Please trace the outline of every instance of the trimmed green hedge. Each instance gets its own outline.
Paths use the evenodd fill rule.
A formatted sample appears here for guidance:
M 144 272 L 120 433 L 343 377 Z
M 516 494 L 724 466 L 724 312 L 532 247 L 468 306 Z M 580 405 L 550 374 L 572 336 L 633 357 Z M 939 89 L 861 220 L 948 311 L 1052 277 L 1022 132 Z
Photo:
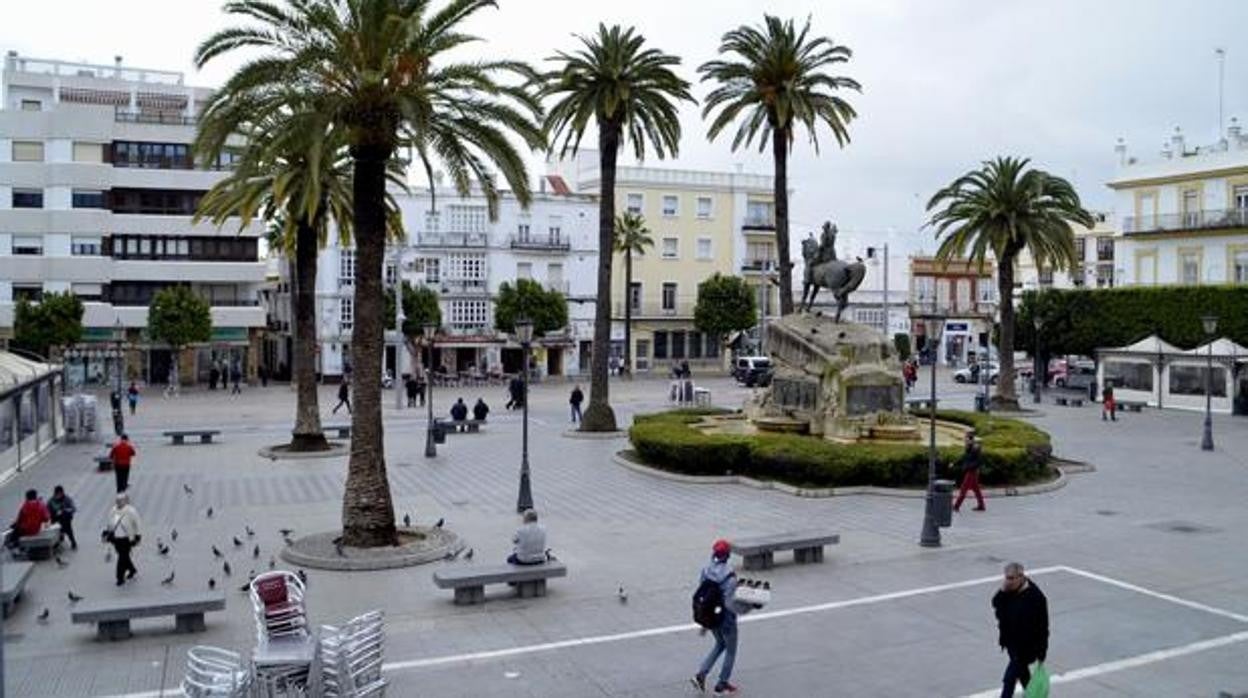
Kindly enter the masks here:
M 707 415 L 728 413 L 723 410 L 680 410 L 636 416 L 629 437 L 639 457 L 647 464 L 668 471 L 692 475 L 721 475 L 731 473 L 807 487 L 857 486 L 918 487 L 927 484 L 928 450 L 925 444 L 840 444 L 806 436 L 779 434 L 739 435 L 708 435 L 690 426 Z M 1050 443 L 1047 433 L 1018 420 L 960 411 L 937 411 L 938 419 L 972 425 L 983 442 L 984 456 L 980 480 L 986 484 L 1022 484 L 1044 478 L 1049 471 Z M 956 479 L 953 465 L 962 454 L 962 447 L 938 448 L 938 477 Z

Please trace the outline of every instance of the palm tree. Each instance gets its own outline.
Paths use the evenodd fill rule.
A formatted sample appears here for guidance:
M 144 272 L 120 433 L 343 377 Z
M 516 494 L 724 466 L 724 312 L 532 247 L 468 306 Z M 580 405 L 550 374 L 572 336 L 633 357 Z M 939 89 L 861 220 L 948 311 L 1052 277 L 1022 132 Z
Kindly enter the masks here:
M 631 327 L 632 311 L 631 294 L 632 272 L 632 259 L 634 254 L 644 255 L 646 248 L 653 247 L 654 243 L 644 219 L 640 214 L 625 212 L 615 218 L 615 233 L 612 251 L 624 254 L 625 277 L 624 294 L 624 370 L 631 374 L 632 369 L 631 356 Z
M 542 76 L 541 97 L 558 96 L 545 118 L 545 129 L 552 141 L 561 137 L 560 158 L 575 153 L 592 119 L 597 128 L 600 162 L 599 241 L 599 272 L 591 371 L 591 396 L 580 427 L 584 431 L 614 431 L 618 427 L 609 401 L 608 360 L 610 349 L 612 254 L 614 234 L 616 164 L 618 152 L 625 138 L 631 141 L 636 158 L 643 160 L 648 143 L 660 159 L 677 153 L 681 131 L 676 103 L 683 100 L 694 101 L 687 82 L 672 71 L 681 59 L 652 48 L 642 48 L 646 40 L 632 28 L 599 25 L 596 36 L 578 36 L 582 46 L 573 53 L 561 51 L 549 59 L 563 65 Z
M 533 79 L 533 71 L 521 63 L 502 61 L 455 62 L 446 54 L 477 39 L 462 30 L 462 24 L 480 9 L 496 6 L 492 0 L 449 0 L 438 10 L 427 0 L 238 0 L 225 4 L 225 12 L 250 20 L 250 25 L 224 29 L 205 40 L 195 52 L 197 67 L 237 49 L 258 50 L 264 54 L 247 62 L 226 82 L 215 99 L 240 102 L 246 109 L 233 111 L 239 119 L 256 120 L 248 111 L 276 109 L 274 94 L 289 86 L 314 93 L 329 121 L 344 129 L 352 166 L 352 216 L 357 255 L 352 343 L 355 389 L 351 450 L 343 507 L 343 542 L 350 547 L 388 546 L 398 541 L 384 458 L 381 404 L 381 364 L 383 343 L 382 280 L 386 233 L 385 193 L 387 164 L 402 146 L 410 146 L 427 170 L 435 158 L 464 195 L 475 181 L 488 199 L 491 216 L 497 215 L 498 183 L 493 167 L 524 205 L 532 198 L 523 157 L 508 137 L 517 134 L 531 149 L 545 148 L 545 139 L 536 121 L 541 108 L 519 79 L 508 84 L 506 76 Z
M 775 231 L 780 275 L 780 308 L 782 316 L 793 313 L 793 287 L 788 208 L 787 164 L 797 125 L 804 126 L 818 155 L 817 126 L 825 123 L 842 148 L 849 140 L 847 126 L 857 115 L 851 105 L 835 93 L 842 89 L 862 90 L 857 80 L 828 74 L 827 69 L 848 61 L 853 52 L 825 37 L 809 38 L 810 20 L 797 32 L 793 21 L 766 15 L 762 27 L 741 26 L 723 35 L 718 53 L 735 59 L 709 61 L 698 68 L 703 81 L 712 80 L 720 84 L 705 98 L 704 119 L 719 110 L 708 129 L 708 138 L 714 140 L 730 123 L 742 118 L 732 143 L 732 150 L 749 146 L 757 138 L 760 153 L 771 144 L 774 166 Z
M 1082 207 L 1079 197 L 1068 181 L 1041 170 L 1027 168 L 1029 159 L 1000 157 L 958 178 L 935 194 L 927 204 L 927 211 L 935 210 L 928 223 L 942 240 L 937 253 L 937 260 L 961 259 L 967 255 L 982 268 L 989 255 L 995 258 L 1000 309 L 999 354 L 1001 376 L 993 402 L 1003 408 L 1018 409 L 1014 380 L 1014 274 L 1017 255 L 1026 248 L 1039 268 L 1071 269 L 1077 262 L 1071 222 L 1091 228 L 1095 222 L 1091 214 Z

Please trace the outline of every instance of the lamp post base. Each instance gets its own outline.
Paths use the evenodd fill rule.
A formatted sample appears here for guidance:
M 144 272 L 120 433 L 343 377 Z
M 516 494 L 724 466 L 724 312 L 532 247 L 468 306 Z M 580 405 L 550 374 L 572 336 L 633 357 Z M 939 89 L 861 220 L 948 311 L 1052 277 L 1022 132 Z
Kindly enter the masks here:
M 1201 450 L 1206 451 L 1210 451 L 1214 450 L 1214 446 L 1212 434 L 1212 428 L 1211 419 L 1206 415 L 1203 431 L 1201 445 Z
M 432 426 L 427 428 L 426 435 L 425 456 L 431 458 L 437 455 L 434 438 L 434 434 Z
M 929 487 L 927 495 L 925 499 L 925 508 L 924 521 L 919 543 L 921 547 L 941 547 L 941 535 L 935 519 L 934 510 L 934 494 Z
M 525 511 L 533 508 L 533 503 L 528 465 L 527 461 L 522 468 L 517 505 L 517 513 L 522 513 Z

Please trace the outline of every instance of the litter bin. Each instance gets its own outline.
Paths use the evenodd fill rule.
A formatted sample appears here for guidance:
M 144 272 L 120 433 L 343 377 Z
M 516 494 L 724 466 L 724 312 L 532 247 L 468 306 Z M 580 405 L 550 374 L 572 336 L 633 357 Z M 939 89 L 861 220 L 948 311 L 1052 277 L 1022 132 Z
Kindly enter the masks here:
M 975 412 L 988 412 L 988 396 L 982 393 L 977 393 L 974 397 Z
M 433 430 L 433 439 L 435 444 L 444 444 L 446 441 L 446 427 L 440 423 L 435 423 Z
M 953 492 L 955 484 L 952 480 L 937 479 L 933 484 L 933 515 L 939 527 L 950 527 L 952 522 L 952 510 Z

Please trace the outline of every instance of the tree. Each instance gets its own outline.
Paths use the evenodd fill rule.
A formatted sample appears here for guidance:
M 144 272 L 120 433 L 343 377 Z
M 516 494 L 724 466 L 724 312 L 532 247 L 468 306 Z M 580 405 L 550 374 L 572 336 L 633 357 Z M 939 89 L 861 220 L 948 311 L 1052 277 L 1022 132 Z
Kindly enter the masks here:
M 776 243 L 779 262 L 781 315 L 793 313 L 793 287 L 788 206 L 787 164 L 797 125 L 804 126 L 818 155 L 817 127 L 821 122 L 829 128 L 840 147 L 849 142 L 847 126 L 857 115 L 851 105 L 836 94 L 838 90 L 862 91 L 859 83 L 851 78 L 831 75 L 826 70 L 848 61 L 853 52 L 825 37 L 809 38 L 810 19 L 799 33 L 793 23 L 766 14 L 762 27 L 739 27 L 723 35 L 718 53 L 735 58 L 710 61 L 698 67 L 704 81 L 713 81 L 719 84 L 705 99 L 704 118 L 719 110 L 708 129 L 708 137 L 713 141 L 731 122 L 742 119 L 732 143 L 732 151 L 751 144 L 757 137 L 760 153 L 770 144 L 773 157 Z
M 1015 318 L 1013 294 L 1015 263 L 1020 252 L 1028 249 L 1038 268 L 1068 269 L 1077 263 L 1071 222 L 1091 228 L 1095 220 L 1081 205 L 1079 197 L 1069 182 L 1044 171 L 1028 168 L 1029 159 L 1000 157 L 958 178 L 935 194 L 927 204 L 927 210 L 933 212 L 927 225 L 933 227 L 941 242 L 936 255 L 941 262 L 968 256 L 982 268 L 989 255 L 996 259 L 1000 318 L 999 360 L 1002 380 L 998 381 L 993 401 L 998 408 L 1018 409 L 1014 380 Z
M 423 342 L 423 325 L 430 324 L 440 327 L 442 320 L 438 296 L 436 292 L 426 287 L 414 287 L 405 281 L 402 284 L 403 311 L 404 317 L 402 332 L 409 355 L 418 357 L 422 356 L 420 348 Z M 384 314 L 387 329 L 393 330 L 395 326 L 395 294 L 393 288 L 386 290 Z
M 554 289 L 546 290 L 539 282 L 528 279 L 517 279 L 514 285 L 506 281 L 500 285 L 495 304 L 495 328 L 506 333 L 515 333 L 515 320 L 523 317 L 532 321 L 534 336 L 542 336 L 567 327 L 568 321 L 567 302 L 562 293 Z
M 153 340 L 166 343 L 171 347 L 173 372 L 171 383 L 175 385 L 179 382 L 178 367 L 181 351 L 191 345 L 211 340 L 212 326 L 210 304 L 185 285 L 165 287 L 154 296 L 149 307 L 147 320 L 148 332 Z
M 613 251 L 624 254 L 625 268 L 624 305 L 624 370 L 631 373 L 632 368 L 631 355 L 632 348 L 631 331 L 632 307 L 631 289 L 632 281 L 632 263 L 633 255 L 644 255 L 646 248 L 653 247 L 654 243 L 644 219 L 640 214 L 626 213 L 616 216 L 614 234 Z
M 84 330 L 82 321 L 84 310 L 83 302 L 71 292 L 59 293 L 45 293 L 37 304 L 23 298 L 19 300 L 15 309 L 13 346 L 31 352 L 47 358 L 54 348 L 63 348 L 77 343 L 81 340 Z
M 542 76 L 541 97 L 558 97 L 547 113 L 544 128 L 553 140 L 561 138 L 560 157 L 575 153 L 592 118 L 597 129 L 600 160 L 599 240 L 599 270 L 591 369 L 591 397 L 582 421 L 582 431 L 616 431 L 617 425 L 609 400 L 608 359 L 610 354 L 612 255 L 614 233 L 616 165 L 619 148 L 627 137 L 638 159 L 644 159 L 648 143 L 660 159 L 679 151 L 680 125 L 676 103 L 693 100 L 688 83 L 672 71 L 681 59 L 652 48 L 643 48 L 646 39 L 633 28 L 599 25 L 596 36 L 579 36 L 582 47 L 573 53 L 560 51 L 550 59 L 562 65 Z
M 910 334 L 898 332 L 893 334 L 893 343 L 899 357 L 903 362 L 910 358 L 912 352 Z
M 694 324 L 697 329 L 717 337 L 722 345 L 726 343 L 729 335 L 733 332 L 748 330 L 757 324 L 756 291 L 742 278 L 735 276 L 726 276 L 717 272 L 698 285 L 697 301 L 694 311 Z
M 260 0 L 239 0 L 225 4 L 225 12 L 250 20 L 254 25 L 223 29 L 202 42 L 195 55 L 197 67 L 238 48 L 263 54 L 242 65 L 214 96 L 214 102 L 240 104 L 234 118 L 255 122 L 255 113 L 282 109 L 281 91 L 292 85 L 314 92 L 323 113 L 344 130 L 352 165 L 352 218 L 357 253 L 352 343 L 355 389 L 351 450 L 343 506 L 343 543 L 352 547 L 375 547 L 396 544 L 398 539 L 384 456 L 381 404 L 381 367 L 383 340 L 383 262 L 386 234 L 385 207 L 386 167 L 404 145 L 430 174 L 435 157 L 460 192 L 466 195 L 474 182 L 486 196 L 491 217 L 497 215 L 500 178 L 524 206 L 531 200 L 526 164 L 508 136 L 517 136 L 532 149 L 545 148 L 545 138 L 536 121 L 540 106 L 523 84 L 506 82 L 509 75 L 531 80 L 535 74 L 522 63 L 494 60 L 454 62 L 446 54 L 477 39 L 464 31 L 462 24 L 481 9 L 496 6 L 492 0 L 450 0 L 436 11 L 427 0 L 287 0 L 283 3 Z

